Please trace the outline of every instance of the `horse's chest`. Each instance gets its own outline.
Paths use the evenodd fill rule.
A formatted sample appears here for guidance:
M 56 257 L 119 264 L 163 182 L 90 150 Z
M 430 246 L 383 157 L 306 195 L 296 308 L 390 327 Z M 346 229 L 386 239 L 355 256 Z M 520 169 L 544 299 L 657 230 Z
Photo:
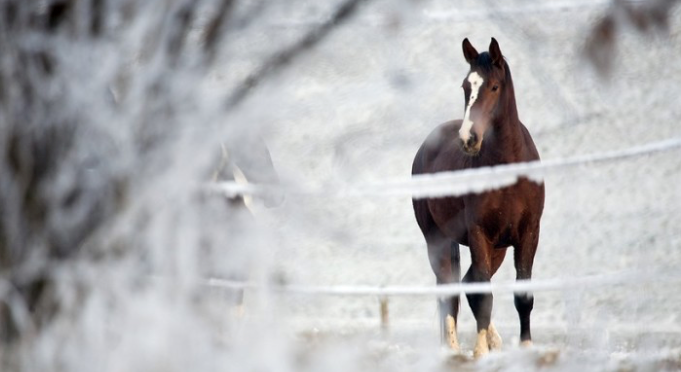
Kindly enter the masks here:
M 480 226 L 495 246 L 510 246 L 517 237 L 517 229 L 523 214 L 523 204 L 521 200 L 516 200 L 500 190 L 490 193 L 479 195 L 470 195 L 458 198 L 442 198 L 429 201 L 429 206 L 432 216 L 439 227 L 449 236 L 461 244 L 468 245 L 468 231 L 473 226 Z
M 482 194 L 469 196 L 465 202 L 467 219 L 467 223 L 470 227 L 474 225 L 480 227 L 490 241 L 497 247 L 506 247 L 512 245 L 518 240 L 520 228 L 527 216 L 527 204 L 525 200 L 517 195 L 512 188 Z
M 517 241 L 518 235 L 519 217 L 522 212 L 518 213 L 507 208 L 501 209 L 493 209 L 482 215 L 476 223 L 476 225 L 480 226 L 489 240 L 495 247 L 500 248 L 506 247 L 512 245 Z

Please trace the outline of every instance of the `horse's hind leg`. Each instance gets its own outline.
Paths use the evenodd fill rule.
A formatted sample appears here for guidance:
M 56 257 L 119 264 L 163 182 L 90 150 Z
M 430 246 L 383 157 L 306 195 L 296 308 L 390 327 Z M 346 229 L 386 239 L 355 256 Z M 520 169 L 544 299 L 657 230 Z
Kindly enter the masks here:
M 515 247 L 514 254 L 514 259 L 516 271 L 516 280 L 530 280 L 532 275 L 532 270 L 534 258 L 538 243 L 538 228 L 535 232 L 526 234 L 527 238 L 525 238 L 521 244 Z M 516 292 L 514 295 L 514 303 L 519 315 L 520 323 L 520 343 L 524 346 L 528 346 L 532 344 L 530 325 L 530 315 L 533 308 L 534 300 L 532 292 Z
M 428 252 L 431 266 L 436 276 L 436 281 L 438 285 L 454 283 L 458 282 L 460 278 L 460 264 L 459 247 L 457 243 L 452 242 L 439 232 L 426 236 L 428 247 Z M 454 351 L 460 351 L 457 335 L 457 320 L 459 308 L 459 295 L 448 298 L 439 298 L 438 301 L 440 317 L 441 341 Z

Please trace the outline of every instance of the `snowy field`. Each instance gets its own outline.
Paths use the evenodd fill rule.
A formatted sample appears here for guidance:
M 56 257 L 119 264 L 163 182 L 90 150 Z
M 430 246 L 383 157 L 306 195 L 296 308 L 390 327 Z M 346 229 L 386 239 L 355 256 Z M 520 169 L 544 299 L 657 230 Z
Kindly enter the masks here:
M 546 203 L 533 279 L 568 281 L 593 275 L 621 275 L 630 279 L 626 283 L 536 292 L 532 320 L 533 348 L 518 348 L 519 326 L 511 292 L 496 292 L 492 319 L 504 340 L 503 349 L 475 362 L 472 358 L 476 323 L 464 298 L 459 317 L 460 356 L 440 349 L 436 302 L 433 296 L 390 296 L 388 328 L 380 327 L 379 299 L 375 296 L 309 295 L 246 290 L 243 310 L 229 305 L 229 291 L 197 285 L 204 272 L 195 248 L 206 240 L 223 250 L 211 264 L 218 274 L 236 266 L 249 272 L 249 280 L 261 286 L 273 282 L 299 286 L 432 286 L 435 281 L 427 259 L 425 243 L 415 221 L 410 196 L 354 196 L 287 194 L 283 205 L 269 209 L 255 201 L 248 228 L 223 228 L 233 220 L 215 207 L 195 206 L 187 194 L 197 182 L 188 164 L 202 152 L 211 152 L 225 131 L 213 134 L 210 127 L 172 132 L 181 135 L 144 169 L 137 168 L 125 145 L 134 131 L 100 124 L 126 155 L 109 162 L 139 175 L 130 209 L 93 237 L 107 246 L 125 245 L 145 247 L 145 251 L 112 264 L 79 262 L 55 274 L 76 315 L 59 317 L 46 331 L 23 344 L 8 366 L 45 371 L 509 371 L 640 371 L 681 370 L 681 273 L 681 148 L 623 160 L 568 168 L 546 176 Z M 614 66 L 609 79 L 597 76 L 581 52 L 592 26 L 607 10 L 607 3 L 596 1 L 457 1 L 392 1 L 369 2 L 324 41 L 256 89 L 240 106 L 222 117 L 191 110 L 214 109 L 217 102 L 271 53 L 290 44 L 328 17 L 335 3 L 300 1 L 263 5 L 259 18 L 226 37 L 218 62 L 200 88 L 179 94 L 178 101 L 192 102 L 180 110 L 182 125 L 204 119 L 238 128 L 237 132 L 256 128 L 265 137 L 275 167 L 287 189 L 337 190 L 346 187 L 409 180 L 413 156 L 429 132 L 442 122 L 463 117 L 464 103 L 460 85 L 468 70 L 460 46 L 465 36 L 482 52 L 495 36 L 512 71 L 520 118 L 532 135 L 543 160 L 557 160 L 624 150 L 681 136 L 681 62 L 681 6 L 670 14 L 670 32 L 643 36 L 626 27 L 619 29 Z M 88 117 L 126 121 L 136 118 L 138 106 L 122 104 L 130 113 L 91 112 Z M 107 48 L 85 53 L 106 68 L 120 57 Z M 491 282 L 511 282 L 515 277 L 511 254 Z M 90 293 L 83 301 L 69 285 L 83 280 Z M 468 248 L 462 247 L 462 269 L 471 264 Z M 98 69 L 73 65 L 74 76 Z M 81 104 L 90 98 L 77 90 L 72 101 Z M 88 78 L 76 79 L 75 87 L 89 87 Z M 182 91 L 186 75 L 170 88 Z M 120 238 L 144 230 L 139 240 Z
M 486 50 L 491 35 L 497 38 L 513 72 L 520 117 L 533 135 L 543 159 L 559 159 L 619 150 L 681 136 L 678 121 L 681 111 L 677 96 L 681 65 L 671 62 L 681 49 L 679 13 L 674 13 L 671 36 L 649 39 L 624 31 L 612 80 L 597 79 L 580 53 L 588 30 L 605 8 L 584 3 L 558 10 L 545 1 L 536 12 L 528 2 L 499 4 L 499 14 L 477 1 L 453 8 L 448 2 L 412 2 L 394 16 L 402 21 L 397 28 L 376 25 L 375 17 L 391 17 L 387 4 L 372 6 L 282 78 L 282 86 L 262 93 L 278 107 L 261 114 L 271 130 L 270 146 L 276 167 L 293 182 L 338 185 L 364 184 L 408 178 L 415 150 L 435 125 L 463 115 L 463 96 L 460 85 L 468 70 L 459 45 L 468 36 L 479 50 Z M 546 179 L 547 199 L 534 275 L 536 279 L 568 278 L 639 270 L 672 273 L 681 261 L 681 225 L 677 223 L 681 204 L 681 152 L 674 151 L 638 159 L 572 169 Z M 408 197 L 347 198 L 289 197 L 283 207 L 263 213 L 277 229 L 276 243 L 270 248 L 275 256 L 274 268 L 287 283 L 301 285 L 430 285 L 435 283 Z M 678 370 L 681 344 L 680 296 L 674 289 L 677 282 L 661 284 L 650 281 L 634 285 L 537 293 L 532 317 L 536 347 L 561 350 L 557 370 L 627 368 L 663 358 L 667 349 Z M 439 340 L 435 299 L 420 297 L 390 298 L 390 329 L 387 336 L 380 333 L 377 297 L 309 296 L 279 296 L 271 299 L 287 331 L 337 336 L 348 334 L 354 351 L 356 336 L 362 345 L 385 357 L 378 365 L 386 370 L 422 368 L 417 363 L 430 360 Z M 506 350 L 480 365 L 481 370 L 528 370 L 535 352 L 517 350 L 518 322 L 511 293 L 496 294 L 493 317 L 506 341 Z M 470 353 L 474 343 L 475 320 L 464 300 L 460 317 L 463 349 Z M 508 259 L 492 282 L 515 279 L 512 260 Z M 463 248 L 462 268 L 468 268 L 470 257 Z

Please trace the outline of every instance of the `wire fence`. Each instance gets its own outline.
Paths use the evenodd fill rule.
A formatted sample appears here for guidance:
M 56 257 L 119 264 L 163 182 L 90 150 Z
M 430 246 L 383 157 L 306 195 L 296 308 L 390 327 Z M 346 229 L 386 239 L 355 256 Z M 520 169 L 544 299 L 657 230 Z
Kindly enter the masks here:
M 351 286 L 347 285 L 331 286 L 278 285 L 260 285 L 256 283 L 235 281 L 218 278 L 210 278 L 201 283 L 205 286 L 227 290 L 264 290 L 269 292 L 299 295 L 373 296 L 382 297 L 405 296 L 440 297 L 449 297 L 462 294 L 502 293 L 529 292 L 564 291 L 580 289 L 593 290 L 611 286 L 621 286 L 632 287 L 653 282 L 658 283 L 675 283 L 681 281 L 681 275 L 673 272 L 665 272 L 632 270 L 608 274 L 594 275 L 572 278 L 561 278 L 538 280 L 528 280 L 508 281 L 496 283 L 487 282 L 471 283 L 460 283 L 432 286 L 373 286 L 363 285 Z
M 621 150 L 562 159 L 504 165 L 453 172 L 413 176 L 411 180 L 402 180 L 370 185 L 349 186 L 343 189 L 336 188 L 286 187 L 278 191 L 300 195 L 336 198 L 349 197 L 408 196 L 415 198 L 426 198 L 462 195 L 473 192 L 481 192 L 511 185 L 522 176 L 541 183 L 545 177 L 570 168 L 622 161 L 681 149 L 681 138 L 673 138 Z M 540 280 L 523 280 L 494 283 L 457 283 L 433 286 L 386 286 L 352 285 L 318 286 L 278 284 L 262 284 L 216 278 L 209 278 L 200 283 L 207 287 L 231 291 L 253 290 L 292 295 L 323 296 L 377 296 L 380 300 L 381 325 L 387 327 L 388 320 L 388 299 L 392 297 L 416 296 L 441 298 L 474 293 L 507 293 L 586 290 L 590 291 L 610 287 L 633 287 L 653 283 L 681 283 L 681 275 L 675 272 L 630 270 L 613 273 L 569 278 L 559 278 Z M 267 194 L 278 190 L 277 186 L 230 182 L 223 182 L 207 186 L 210 190 L 230 197 Z
M 536 182 L 543 182 L 546 177 L 560 174 L 568 169 L 624 161 L 674 151 L 681 149 L 681 136 L 615 151 L 549 160 L 422 175 L 370 184 L 296 184 L 272 185 L 231 182 L 214 183 L 205 186 L 208 191 L 229 197 L 248 196 L 263 196 L 278 193 L 294 196 L 329 198 L 360 198 L 409 197 L 415 199 L 462 196 L 471 193 L 478 193 L 510 186 L 523 177 Z M 325 286 L 253 283 L 214 278 L 205 279 L 202 284 L 208 287 L 236 291 L 251 290 L 292 295 L 321 296 L 375 296 L 381 298 L 381 314 L 387 313 L 387 298 L 400 296 L 449 297 L 466 293 L 501 293 L 591 290 L 617 286 L 628 288 L 651 283 L 681 283 L 681 276 L 671 272 L 641 271 L 624 271 L 609 274 L 542 280 L 475 283 L 461 283 L 433 286 L 392 286 L 346 285 Z M 418 15 L 432 22 L 480 19 L 493 16 L 508 23 L 504 16 L 534 12 L 557 12 L 580 9 L 586 7 L 611 7 L 612 1 L 593 1 L 559 1 L 548 3 L 507 7 L 503 6 L 490 6 L 478 9 L 424 10 Z M 535 71 L 541 80 L 551 82 L 545 87 L 546 93 L 559 101 L 562 111 L 574 115 L 577 111 L 567 99 L 560 95 L 560 84 L 556 83 L 547 72 Z M 359 24 L 380 25 L 388 19 L 380 16 L 360 18 Z M 299 20 L 282 22 L 281 26 L 303 26 L 321 23 L 322 21 Z M 512 29 L 521 30 L 517 25 L 511 24 Z M 641 1 L 626 1 L 630 3 L 641 3 Z M 586 118 L 600 115 L 596 113 Z
M 681 149 L 681 138 L 673 138 L 622 150 L 562 159 L 510 164 L 434 174 L 416 175 L 409 180 L 400 180 L 381 183 L 361 185 L 348 185 L 344 187 L 330 186 L 313 187 L 300 185 L 292 186 L 259 185 L 247 183 L 227 182 L 216 183 L 206 186 L 209 191 L 221 193 L 228 197 L 252 195 L 256 196 L 279 192 L 301 196 L 319 196 L 332 198 L 361 197 L 411 196 L 416 199 L 464 195 L 468 193 L 478 193 L 500 188 L 514 184 L 522 176 L 540 183 L 545 177 L 570 168 L 621 161 L 633 158 Z

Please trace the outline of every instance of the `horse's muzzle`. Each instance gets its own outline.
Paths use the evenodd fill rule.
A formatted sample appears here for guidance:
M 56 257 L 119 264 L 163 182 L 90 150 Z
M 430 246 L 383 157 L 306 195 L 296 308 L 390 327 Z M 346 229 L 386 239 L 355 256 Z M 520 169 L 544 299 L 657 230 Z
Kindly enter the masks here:
M 461 137 L 459 140 L 460 146 L 464 153 L 471 155 L 477 155 L 479 152 L 481 147 L 482 141 L 475 132 L 472 131 L 469 136 L 465 142 Z

